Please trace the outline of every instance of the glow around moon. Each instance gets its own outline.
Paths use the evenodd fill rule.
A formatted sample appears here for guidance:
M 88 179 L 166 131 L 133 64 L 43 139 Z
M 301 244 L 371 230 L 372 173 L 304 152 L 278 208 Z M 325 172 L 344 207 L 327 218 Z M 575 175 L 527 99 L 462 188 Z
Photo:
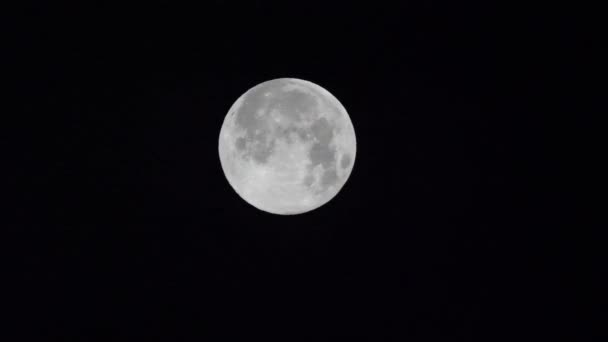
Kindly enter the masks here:
M 282 78 L 268 81 L 253 87 L 235 101 L 224 120 L 219 137 L 219 154 L 222 168 L 229 183 L 241 198 L 258 209 L 275 214 L 288 215 L 304 213 L 322 206 L 336 196 L 350 176 L 356 156 L 356 140 L 353 125 L 344 107 L 331 93 L 316 84 L 299 79 Z

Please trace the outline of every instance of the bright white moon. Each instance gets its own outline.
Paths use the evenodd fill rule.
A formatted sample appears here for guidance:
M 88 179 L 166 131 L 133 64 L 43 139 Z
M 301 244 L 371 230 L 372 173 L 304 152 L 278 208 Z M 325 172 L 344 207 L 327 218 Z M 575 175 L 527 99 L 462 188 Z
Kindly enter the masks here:
M 289 78 L 281 78 L 264 82 L 248 90 L 233 104 L 224 120 L 221 130 L 218 147 L 222 169 L 229 183 L 241 198 L 258 209 L 275 214 L 290 215 L 311 211 L 330 201 L 341 189 L 351 174 L 356 154 L 356 139 L 353 125 L 344 107 L 334 96 L 320 86 L 304 80 Z

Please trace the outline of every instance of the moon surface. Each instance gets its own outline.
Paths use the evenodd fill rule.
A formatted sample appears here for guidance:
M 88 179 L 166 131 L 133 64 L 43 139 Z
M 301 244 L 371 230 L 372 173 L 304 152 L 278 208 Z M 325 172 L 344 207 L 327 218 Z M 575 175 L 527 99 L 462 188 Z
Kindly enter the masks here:
M 229 183 L 239 196 L 254 207 L 269 213 L 284 215 L 300 214 L 316 209 L 334 198 L 344 185 L 352 172 L 356 154 L 356 139 L 353 125 L 343 105 L 327 90 L 311 82 L 293 78 L 277 78 L 254 86 L 237 99 L 224 119 L 220 133 L 218 150 L 223 171 Z

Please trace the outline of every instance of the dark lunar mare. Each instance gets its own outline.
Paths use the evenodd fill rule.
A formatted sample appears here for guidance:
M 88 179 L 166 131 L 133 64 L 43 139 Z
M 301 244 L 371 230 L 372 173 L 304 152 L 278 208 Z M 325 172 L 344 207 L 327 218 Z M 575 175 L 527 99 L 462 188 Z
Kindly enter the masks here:
M 342 169 L 346 169 L 350 166 L 352 159 L 351 155 L 348 153 L 344 153 L 342 156 L 340 165 Z
M 333 164 L 335 153 L 335 148 L 329 144 L 333 137 L 333 129 L 327 119 L 322 117 L 317 120 L 312 124 L 311 129 L 312 134 L 318 140 L 312 144 L 310 152 L 310 157 L 313 167 L 320 164 L 326 169 Z
M 312 146 L 309 153 L 309 157 L 311 161 L 310 170 L 314 169 L 318 165 L 322 165 L 325 170 L 321 178 L 321 185 L 324 187 L 334 184 L 338 181 L 338 176 L 334 164 L 336 150 L 335 147 L 330 145 L 332 139 L 334 134 L 332 126 L 326 118 L 321 117 L 312 124 L 311 129 L 312 133 L 317 140 Z

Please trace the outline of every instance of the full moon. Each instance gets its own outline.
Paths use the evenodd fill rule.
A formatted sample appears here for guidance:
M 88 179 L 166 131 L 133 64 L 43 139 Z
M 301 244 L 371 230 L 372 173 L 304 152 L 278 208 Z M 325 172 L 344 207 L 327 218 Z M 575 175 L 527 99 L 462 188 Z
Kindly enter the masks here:
M 278 78 L 261 83 L 248 90 L 235 101 L 224 120 L 220 133 L 218 150 L 223 171 L 230 185 L 243 200 L 262 211 L 282 215 L 301 214 L 318 208 L 334 198 L 343 187 L 352 172 L 356 154 L 356 139 L 353 125 L 343 105 L 327 90 L 309 81 L 291 78 Z

